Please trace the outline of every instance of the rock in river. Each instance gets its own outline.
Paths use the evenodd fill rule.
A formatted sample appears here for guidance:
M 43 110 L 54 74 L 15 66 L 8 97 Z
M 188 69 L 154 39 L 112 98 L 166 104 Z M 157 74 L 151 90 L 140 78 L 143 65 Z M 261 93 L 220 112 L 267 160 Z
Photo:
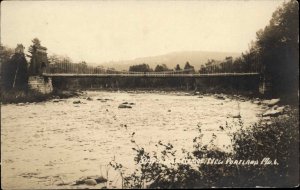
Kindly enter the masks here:
M 226 100 L 224 99 L 226 98 L 221 95 L 215 95 L 215 98 L 222 100 Z
M 284 107 L 274 107 L 266 111 L 263 115 L 263 117 L 268 117 L 266 116 L 275 117 L 283 113 L 284 111 Z
M 233 115 L 232 118 L 241 118 L 241 115 L 239 114 L 235 115 Z
M 133 108 L 131 106 L 123 104 L 121 104 L 117 107 L 120 108 Z
M 280 101 L 280 99 L 272 99 L 270 100 L 264 100 L 262 103 L 266 104 L 267 106 L 271 107 L 279 103 Z
M 80 104 L 82 102 L 79 100 L 75 100 L 77 101 L 73 101 L 73 104 Z
M 86 179 L 85 182 L 86 185 L 88 185 L 92 186 L 97 185 L 97 181 L 94 179 Z

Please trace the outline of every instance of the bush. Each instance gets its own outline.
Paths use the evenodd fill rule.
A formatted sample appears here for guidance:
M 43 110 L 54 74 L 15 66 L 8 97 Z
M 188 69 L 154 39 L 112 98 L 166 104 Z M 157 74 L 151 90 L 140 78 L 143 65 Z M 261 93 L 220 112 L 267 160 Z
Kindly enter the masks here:
M 17 103 L 34 102 L 38 102 L 47 100 L 50 96 L 51 95 L 46 95 L 41 93 L 34 90 L 31 90 L 29 89 L 25 91 L 23 90 L 17 90 L 11 89 L 13 90 L 3 91 L 1 93 L 1 103 Z
M 135 143 L 133 134 L 131 141 L 135 147 L 132 149 L 136 152 L 135 161 L 137 168 L 130 176 L 124 176 L 123 165 L 114 162 L 109 164 L 119 171 L 124 181 L 123 186 L 127 188 L 194 188 L 217 187 L 254 187 L 258 186 L 271 187 L 292 187 L 298 185 L 299 167 L 298 161 L 299 157 L 298 153 L 299 147 L 299 131 L 298 127 L 299 119 L 297 110 L 289 110 L 287 114 L 274 119 L 271 125 L 264 124 L 260 122 L 251 127 L 245 128 L 243 122 L 239 121 L 240 130 L 232 134 L 233 151 L 230 153 L 226 153 L 218 149 L 214 143 L 215 138 L 211 141 L 209 145 L 204 145 L 200 142 L 203 136 L 201 132 L 201 126 L 198 126 L 199 130 L 199 135 L 194 140 L 194 152 L 189 152 L 183 151 L 186 161 L 192 161 L 187 163 L 181 162 L 177 162 L 174 149 L 171 143 L 164 144 L 160 141 L 157 146 L 162 148 L 160 152 L 149 153 Z M 241 160 L 248 161 L 248 164 L 227 163 L 228 159 L 238 162 Z M 263 164 L 262 160 L 269 157 L 273 164 Z M 201 160 L 203 164 L 192 164 L 196 160 Z M 166 159 L 175 161 L 168 164 L 165 163 Z M 215 164 L 208 163 L 214 158 Z M 226 125 L 225 128 L 229 128 L 233 126 Z M 224 161 L 218 165 L 217 161 Z

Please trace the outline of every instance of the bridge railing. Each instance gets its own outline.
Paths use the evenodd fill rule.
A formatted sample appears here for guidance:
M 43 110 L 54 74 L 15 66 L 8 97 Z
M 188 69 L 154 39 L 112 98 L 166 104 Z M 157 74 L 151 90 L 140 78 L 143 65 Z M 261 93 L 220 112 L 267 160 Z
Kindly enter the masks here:
M 176 76 L 180 77 L 207 76 L 226 76 L 249 75 L 256 75 L 260 73 L 258 72 L 222 72 L 197 73 L 192 69 L 178 70 L 174 70 L 159 72 L 145 72 L 123 71 L 119 71 L 112 69 L 106 68 L 108 69 L 97 67 L 93 67 L 82 64 L 64 63 L 60 63 L 58 64 L 51 64 L 46 67 L 43 73 L 45 75 L 55 75 L 64 76 L 62 75 L 69 76 L 74 75 L 81 76 L 85 75 L 86 76 L 98 75 L 99 76 L 134 76 L 141 77 L 139 76 L 164 77 Z
M 168 74 L 168 75 L 172 74 L 189 73 L 194 71 L 193 69 L 189 69 L 174 71 L 174 70 L 159 72 L 145 72 L 125 71 L 120 71 L 112 69 L 108 69 L 96 67 L 84 66 L 79 64 L 65 63 L 62 63 L 58 64 L 51 64 L 46 67 L 43 73 L 46 74 L 127 74 L 139 76 L 146 75 L 154 75 L 159 74 L 157 75 Z

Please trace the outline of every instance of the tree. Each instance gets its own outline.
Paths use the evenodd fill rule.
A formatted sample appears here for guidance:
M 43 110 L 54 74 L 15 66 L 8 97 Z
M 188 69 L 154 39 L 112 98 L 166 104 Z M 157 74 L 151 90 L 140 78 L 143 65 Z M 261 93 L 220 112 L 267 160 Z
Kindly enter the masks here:
M 148 64 L 142 63 L 144 64 L 134 65 L 129 67 L 129 71 L 134 72 L 151 72 L 153 71 Z
M 13 49 L 7 47 L 1 44 L 0 45 L 0 64 L 1 64 L 0 66 L 2 66 L 2 64 L 7 62 L 11 57 L 14 53 Z
M 29 47 L 28 52 L 31 54 L 26 56 L 30 57 L 30 65 L 29 70 L 31 75 L 37 75 L 42 74 L 43 70 L 48 66 L 48 60 L 46 50 L 48 49 L 45 47 L 41 46 L 40 40 L 38 38 L 34 38 L 32 41 L 33 44 Z
M 180 71 L 181 69 L 179 64 L 177 64 L 175 68 L 175 71 Z
M 291 1 L 283 3 L 283 5 L 274 12 L 270 21 L 269 25 L 264 28 L 264 30 L 257 31 L 257 40 L 256 44 L 258 48 L 259 52 L 260 58 L 264 67 L 264 73 L 271 78 L 271 80 L 273 91 L 273 95 L 279 95 L 283 93 L 297 93 L 298 89 L 299 69 L 299 6 L 296 0 L 291 0 Z
M 171 69 L 167 69 L 169 68 L 164 64 L 160 65 L 157 65 L 154 71 L 157 72 L 161 72 L 168 71 Z
M 194 72 L 195 70 L 194 71 L 194 66 L 190 65 L 189 61 L 188 63 L 187 61 L 184 67 L 184 70 L 191 70 L 188 72 Z
M 25 90 L 27 87 L 28 80 L 27 67 L 27 62 L 25 58 L 24 51 L 23 53 L 24 48 L 22 44 L 18 44 L 14 54 L 10 57 L 11 51 L 7 52 L 5 52 L 5 48 L 2 49 L 1 54 L 1 60 L 4 60 L 3 64 L 1 68 L 1 86 L 2 86 L 4 90 L 9 90 L 13 88 L 21 89 Z

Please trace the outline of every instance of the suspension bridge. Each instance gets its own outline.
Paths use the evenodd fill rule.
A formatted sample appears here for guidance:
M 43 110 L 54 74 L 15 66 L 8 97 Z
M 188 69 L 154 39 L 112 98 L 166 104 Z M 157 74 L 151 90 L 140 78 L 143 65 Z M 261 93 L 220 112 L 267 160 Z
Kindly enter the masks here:
M 143 72 L 123 71 L 119 71 L 111 69 L 107 69 L 94 67 L 87 67 L 83 69 L 75 65 L 67 64 L 63 64 L 58 67 L 50 66 L 44 69 L 41 76 L 50 77 L 75 78 L 100 78 L 123 77 L 133 77 L 140 78 L 138 77 L 153 78 L 196 78 L 219 77 L 225 77 L 254 76 L 258 76 L 261 74 L 258 72 L 217 72 L 211 71 L 208 73 L 197 73 L 192 69 L 163 71 L 161 72 Z
M 166 85 L 169 84 L 174 86 L 174 82 L 178 86 L 186 85 L 188 90 L 191 86 L 202 88 L 208 88 L 211 86 L 218 86 L 223 85 L 225 88 L 231 86 L 234 88 L 262 89 L 263 94 L 267 88 L 266 83 L 263 79 L 263 75 L 257 70 L 253 70 L 246 72 L 241 71 L 237 72 L 231 70 L 211 69 L 205 72 L 197 72 L 193 69 L 173 70 L 158 72 L 143 72 L 123 71 L 119 71 L 112 69 L 106 69 L 102 67 L 92 67 L 85 64 L 51 64 L 44 67 L 40 67 L 38 75 L 34 75 L 29 78 L 29 84 L 32 88 L 40 91 L 44 93 L 52 91 L 53 87 L 52 81 L 54 81 L 55 85 L 60 85 L 72 83 L 72 80 L 67 80 L 68 78 L 73 79 L 79 78 L 94 79 L 102 79 L 98 81 L 90 80 L 84 85 L 97 85 L 103 87 L 113 87 L 126 86 L 130 80 L 124 80 L 128 78 L 146 79 L 157 78 L 162 80 L 159 80 L 147 81 L 156 85 L 155 81 L 159 84 L 164 79 L 177 79 L 175 80 L 166 80 Z M 141 79 L 141 84 L 147 85 L 148 83 Z M 135 81 L 135 86 L 140 83 Z M 182 79 L 191 79 L 189 80 L 180 80 Z M 178 79 L 180 79 L 178 83 Z

